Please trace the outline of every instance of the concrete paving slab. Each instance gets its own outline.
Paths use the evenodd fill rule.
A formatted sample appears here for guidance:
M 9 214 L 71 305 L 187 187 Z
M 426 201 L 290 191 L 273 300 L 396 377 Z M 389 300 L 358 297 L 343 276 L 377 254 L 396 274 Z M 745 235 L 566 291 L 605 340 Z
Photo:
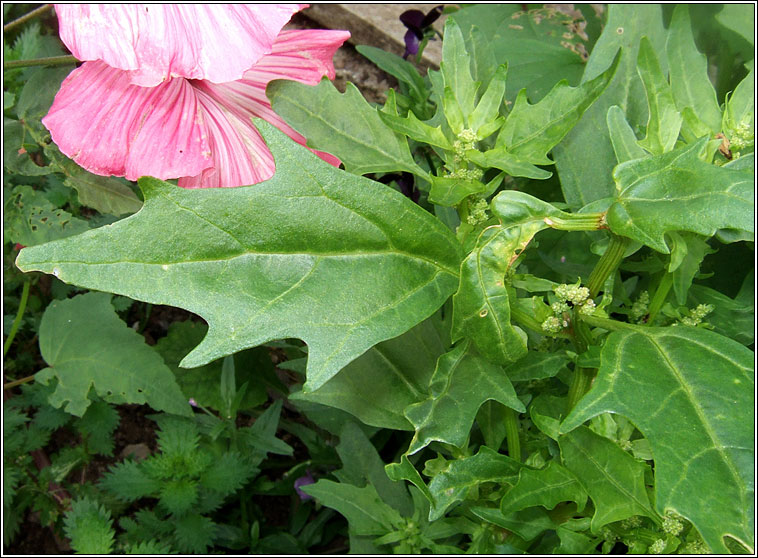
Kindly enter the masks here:
M 401 56 L 405 53 L 404 36 L 407 29 L 398 18 L 405 10 L 416 9 L 426 13 L 438 4 L 351 4 L 313 4 L 301 13 L 322 26 L 331 29 L 344 29 L 350 31 L 352 36 L 350 42 L 355 45 L 370 45 Z M 420 63 L 422 67 L 438 69 L 441 58 L 441 40 L 429 41 L 424 51 Z M 435 29 L 442 30 L 447 16 L 443 14 L 433 25 Z

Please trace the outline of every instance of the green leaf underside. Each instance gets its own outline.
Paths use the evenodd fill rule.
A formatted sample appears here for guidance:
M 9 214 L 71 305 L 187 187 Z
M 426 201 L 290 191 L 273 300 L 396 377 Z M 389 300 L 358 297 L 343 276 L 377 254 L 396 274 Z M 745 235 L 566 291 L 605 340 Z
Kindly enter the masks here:
M 542 506 L 549 510 L 554 508 L 559 502 L 570 501 L 576 502 L 578 513 L 583 510 L 588 497 L 587 492 L 573 473 L 552 460 L 544 469 L 536 470 L 525 467 L 521 468 L 517 482 L 504 496 L 501 503 L 501 512 L 505 515 L 533 506 Z
M 451 15 L 459 24 L 476 68 L 474 80 L 483 81 L 491 77 L 497 65 L 507 62 L 509 67 L 506 95 L 506 99 L 513 99 L 522 88 L 526 88 L 531 100 L 541 99 L 559 80 L 565 78 L 572 84 L 577 84 L 584 67 L 584 62 L 579 54 L 566 47 L 567 42 L 561 35 L 565 32 L 568 16 L 558 11 L 540 10 L 533 13 L 523 12 L 517 4 L 484 4 L 468 6 Z M 575 37 L 569 42 L 573 46 L 581 42 Z
M 754 180 L 753 171 L 719 167 L 699 160 L 698 154 L 704 149 L 707 137 L 698 142 L 661 155 L 622 163 L 613 172 L 618 192 L 616 199 L 609 209 L 606 217 L 608 225 L 614 233 L 629 237 L 663 253 L 670 252 L 663 237 L 666 231 L 688 231 L 711 237 L 718 229 L 728 228 L 754 232 Z
M 592 519 L 592 531 L 597 532 L 603 525 L 638 515 L 645 515 L 657 521 L 657 516 L 651 506 L 644 486 L 644 470 L 647 465 L 631 456 L 609 439 L 596 434 L 586 427 L 581 426 L 568 434 L 559 437 L 558 441 L 564 466 L 578 478 L 595 504 L 595 513 Z
M 487 400 L 494 400 L 520 412 L 525 411 L 502 367 L 491 363 L 477 355 L 469 342 L 465 341 L 447 353 L 440 357 L 429 387 L 430 397 L 426 400 L 410 406 L 405 410 L 405 415 L 417 430 L 406 453 L 410 455 L 420 450 L 433 441 L 440 441 L 461 447 L 465 442 L 479 407 Z
M 637 69 L 645 88 L 649 117 L 646 129 L 647 133 L 644 139 L 639 141 L 638 144 L 654 155 L 662 154 L 672 149 L 678 137 L 682 121 L 682 117 L 677 109 L 671 89 L 662 70 L 650 41 L 647 37 L 643 37 L 640 42 L 637 60 Z
M 432 322 L 434 315 L 404 334 L 376 345 L 348 365 L 319 389 L 307 393 L 297 392 L 290 395 L 290 399 L 308 401 L 342 409 L 352 414 L 368 425 L 399 430 L 414 430 L 403 414 L 406 407 L 425 398 L 426 390 L 435 368 L 438 357 L 444 353 L 446 347 L 437 327 Z
M 91 402 L 87 396 L 92 386 L 100 396 L 117 403 L 146 403 L 155 409 L 183 415 L 190 415 L 191 411 L 171 372 L 157 353 L 145 343 L 143 338 L 119 319 L 110 303 L 110 296 L 103 293 L 89 293 L 70 299 L 52 302 L 43 315 L 39 331 L 41 355 L 49 366 L 36 374 L 35 379 L 46 385 L 54 376 L 59 381 L 48 401 L 56 408 L 66 403 L 65 411 L 81 417 Z
M 203 317 L 211 326 L 203 342 L 180 363 L 185 367 L 199 366 L 226 355 L 279 338 L 302 338 L 309 346 L 307 390 L 316 389 L 374 344 L 401 334 L 436 310 L 456 287 L 461 247 L 446 227 L 401 194 L 376 183 L 335 169 L 292 141 L 264 121 L 257 122 L 276 160 L 277 172 L 271 180 L 253 186 L 231 189 L 184 190 L 150 177 L 139 180 L 146 200 L 140 213 L 114 224 L 71 239 L 22 250 L 16 262 L 21 270 L 53 273 L 61 280 L 89 288 L 113 292 L 152 303 L 182 307 Z
M 521 466 L 519 462 L 505 455 L 500 454 L 483 445 L 476 455 L 449 462 L 444 470 L 435 476 L 429 484 L 429 490 L 434 497 L 434 503 L 430 510 L 429 521 L 435 521 L 444 515 L 448 508 L 457 502 L 464 500 L 469 490 L 485 482 L 494 482 L 499 483 L 514 482 Z
M 613 196 L 614 188 L 611 174 L 617 162 L 606 123 L 608 109 L 615 104 L 621 108 L 633 130 L 639 129 L 647 123 L 647 105 L 644 90 L 636 68 L 639 40 L 644 35 L 649 38 L 656 52 L 662 52 L 665 44 L 665 33 L 660 5 L 610 4 L 607 10 L 607 20 L 604 31 L 593 48 L 582 78 L 583 82 L 589 81 L 605 71 L 621 46 L 621 60 L 613 79 L 602 95 L 584 114 L 581 120 L 555 148 L 553 152 L 565 199 L 572 209 L 579 209 L 594 201 Z
M 509 298 L 504 282 L 504 276 L 517 257 L 537 232 L 548 227 L 543 218 L 562 213 L 549 204 L 521 192 L 505 191 L 497 195 L 492 202 L 492 211 L 501 219 L 501 224 L 487 228 L 480 236 L 474 249 L 466 258 L 461 266 L 460 285 L 453 299 L 453 317 L 452 336 L 454 342 L 466 336 L 471 337 L 482 355 L 493 362 L 506 365 L 519 359 L 527 353 L 525 334 L 511 324 Z
M 614 412 L 629 418 L 649 441 L 655 461 L 656 508 L 660 514 L 671 509 L 691 521 L 715 553 L 727 553 L 722 537 L 729 534 L 753 549 L 754 400 L 754 382 L 753 353 L 738 343 L 707 330 L 683 326 L 676 328 L 648 328 L 643 331 L 613 332 L 602 349 L 600 370 L 592 388 L 563 422 L 561 429 L 566 432 L 602 412 Z
M 526 91 L 522 90 L 517 97 L 512 110 L 498 136 L 496 145 L 506 147 L 510 153 L 523 160 L 535 164 L 553 164 L 546 154 L 576 125 L 584 113 L 608 86 L 619 64 L 621 54 L 617 53 L 607 70 L 595 78 L 575 87 L 570 87 L 566 81 L 559 82 L 553 88 L 538 104 L 528 104 Z
M 360 488 L 349 484 L 335 482 L 322 479 L 316 483 L 302 487 L 301 489 L 318 500 L 325 506 L 335 509 L 348 520 L 352 533 L 359 535 L 382 535 L 392 530 L 393 525 L 398 524 L 401 520 L 400 514 L 381 500 L 374 487 L 370 484 Z
M 689 105 L 700 121 L 706 124 L 712 133 L 718 133 L 721 123 L 721 113 L 716 96 L 715 90 L 708 77 L 706 56 L 697 50 L 692 32 L 688 6 L 679 4 L 674 10 L 666 46 L 666 53 L 669 67 L 671 88 L 676 106 L 681 110 Z
M 347 171 L 356 174 L 376 172 L 406 171 L 424 176 L 425 172 L 413 162 L 405 137 L 394 132 L 383 123 L 377 111 L 368 104 L 354 85 L 348 82 L 345 93 L 341 94 L 326 77 L 315 87 L 288 80 L 274 80 L 267 88 L 267 94 L 271 99 L 274 110 L 284 118 L 288 124 L 308 138 L 308 146 L 327 151 L 338 157 Z

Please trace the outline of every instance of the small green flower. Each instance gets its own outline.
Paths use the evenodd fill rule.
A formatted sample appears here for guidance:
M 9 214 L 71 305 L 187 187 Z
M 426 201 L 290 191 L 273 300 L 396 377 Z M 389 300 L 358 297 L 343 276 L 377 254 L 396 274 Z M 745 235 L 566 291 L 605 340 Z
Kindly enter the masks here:
M 579 308 L 579 313 L 586 315 L 592 315 L 596 308 L 596 303 L 591 299 L 587 299 Z
M 475 226 L 486 221 L 489 217 L 487 210 L 489 205 L 485 199 L 479 198 L 470 205 L 469 215 L 467 217 L 468 224 Z
M 558 317 L 552 316 L 546 319 L 542 324 L 542 329 L 547 332 L 555 334 L 560 332 L 563 327 L 561 321 Z
M 462 142 L 467 143 L 474 143 L 477 139 L 476 133 L 471 129 L 467 128 L 467 129 L 462 130 L 458 137 Z
M 648 291 L 642 291 L 640 294 L 638 299 L 633 304 L 630 310 L 629 317 L 634 321 L 638 321 L 644 316 L 648 313 L 648 308 L 650 300 Z
M 576 285 L 562 284 L 554 288 L 555 296 L 561 301 L 571 302 L 574 305 L 581 305 L 588 299 L 590 294 L 588 289 L 585 287 L 581 287 L 578 282 Z
M 683 529 L 684 525 L 680 517 L 675 514 L 669 512 L 664 516 L 662 526 L 663 531 L 668 534 L 673 536 L 677 536 Z
M 661 554 L 666 547 L 666 543 L 664 539 L 658 539 L 650 545 L 649 550 L 650 554 Z
M 570 308 L 566 302 L 562 301 L 555 301 L 551 306 L 552 311 L 557 315 L 559 315 L 570 310 Z
M 716 308 L 710 304 L 700 304 L 695 308 L 690 310 L 689 315 L 680 319 L 680 321 L 683 325 L 694 326 L 692 327 L 699 325 L 707 315 L 711 313 Z

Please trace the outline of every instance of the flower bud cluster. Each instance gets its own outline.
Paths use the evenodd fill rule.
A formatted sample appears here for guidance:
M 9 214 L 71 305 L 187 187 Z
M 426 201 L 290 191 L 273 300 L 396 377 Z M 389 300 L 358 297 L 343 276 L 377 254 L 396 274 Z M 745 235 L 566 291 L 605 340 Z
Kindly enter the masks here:
M 680 321 L 683 325 L 696 326 L 701 323 L 703 319 L 716 308 L 710 304 L 700 304 L 695 308 L 690 310 L 689 315 L 680 319 Z
M 486 221 L 489 217 L 486 209 L 490 206 L 484 198 L 480 198 L 473 202 L 470 206 L 469 214 L 466 219 L 468 224 L 475 226 Z
M 637 322 L 648 313 L 648 310 L 650 299 L 648 291 L 642 291 L 640 294 L 638 299 L 633 304 L 630 310 L 629 316 L 633 321 Z
M 583 304 L 589 297 L 589 290 L 585 287 L 580 287 L 578 284 L 574 285 L 562 284 L 555 288 L 554 291 L 558 299 L 563 301 L 570 302 L 575 306 Z
M 588 287 L 581 287 L 578 283 L 574 285 L 562 284 L 553 289 L 558 300 L 550 305 L 555 316 L 548 317 L 542 324 L 542 329 L 546 332 L 555 334 L 560 332 L 564 328 L 568 327 L 568 322 L 564 316 L 565 313 L 570 311 L 572 307 L 577 308 L 580 313 L 586 315 L 592 315 L 596 308 L 595 302 L 590 297 L 590 293 Z
M 621 521 L 621 528 L 625 530 L 629 530 L 640 527 L 642 524 L 642 518 L 636 515 L 631 517 L 630 517 Z
M 754 144 L 754 132 L 749 122 L 744 121 L 739 123 L 733 131 L 730 140 L 730 149 L 733 151 L 739 151 Z
M 447 175 L 448 178 L 454 178 L 462 180 L 468 180 L 472 181 L 481 179 L 483 175 L 483 170 L 476 168 L 472 169 L 458 169 L 452 172 Z
M 676 536 L 684 529 L 684 525 L 681 518 L 677 515 L 669 512 L 665 514 L 662 524 L 662 529 L 665 533 L 669 535 Z
M 652 543 L 648 549 L 649 553 L 654 554 L 661 554 L 664 550 L 666 546 L 666 543 L 664 539 L 658 539 Z

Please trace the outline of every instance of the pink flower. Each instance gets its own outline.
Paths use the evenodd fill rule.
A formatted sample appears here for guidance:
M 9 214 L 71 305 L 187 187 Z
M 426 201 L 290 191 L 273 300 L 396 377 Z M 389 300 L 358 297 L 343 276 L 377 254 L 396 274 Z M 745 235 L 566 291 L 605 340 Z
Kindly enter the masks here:
M 267 5 L 249 6 L 235 5 L 55 6 L 60 20 L 61 37 L 75 55 L 90 59 L 70 74 L 63 83 L 47 116 L 42 120 L 61 151 L 94 174 L 124 176 L 132 181 L 146 174 L 162 179 L 179 178 L 179 185 L 186 188 L 239 186 L 257 183 L 272 177 L 275 168 L 272 156 L 252 122 L 252 117 L 264 118 L 304 146 L 306 140 L 274 113 L 265 94 L 266 84 L 275 79 L 290 79 L 314 85 L 324 76 L 334 79 L 333 53 L 349 36 L 348 31 L 279 31 L 298 6 Z M 314 151 L 331 164 L 338 165 L 340 161 L 331 155 Z

